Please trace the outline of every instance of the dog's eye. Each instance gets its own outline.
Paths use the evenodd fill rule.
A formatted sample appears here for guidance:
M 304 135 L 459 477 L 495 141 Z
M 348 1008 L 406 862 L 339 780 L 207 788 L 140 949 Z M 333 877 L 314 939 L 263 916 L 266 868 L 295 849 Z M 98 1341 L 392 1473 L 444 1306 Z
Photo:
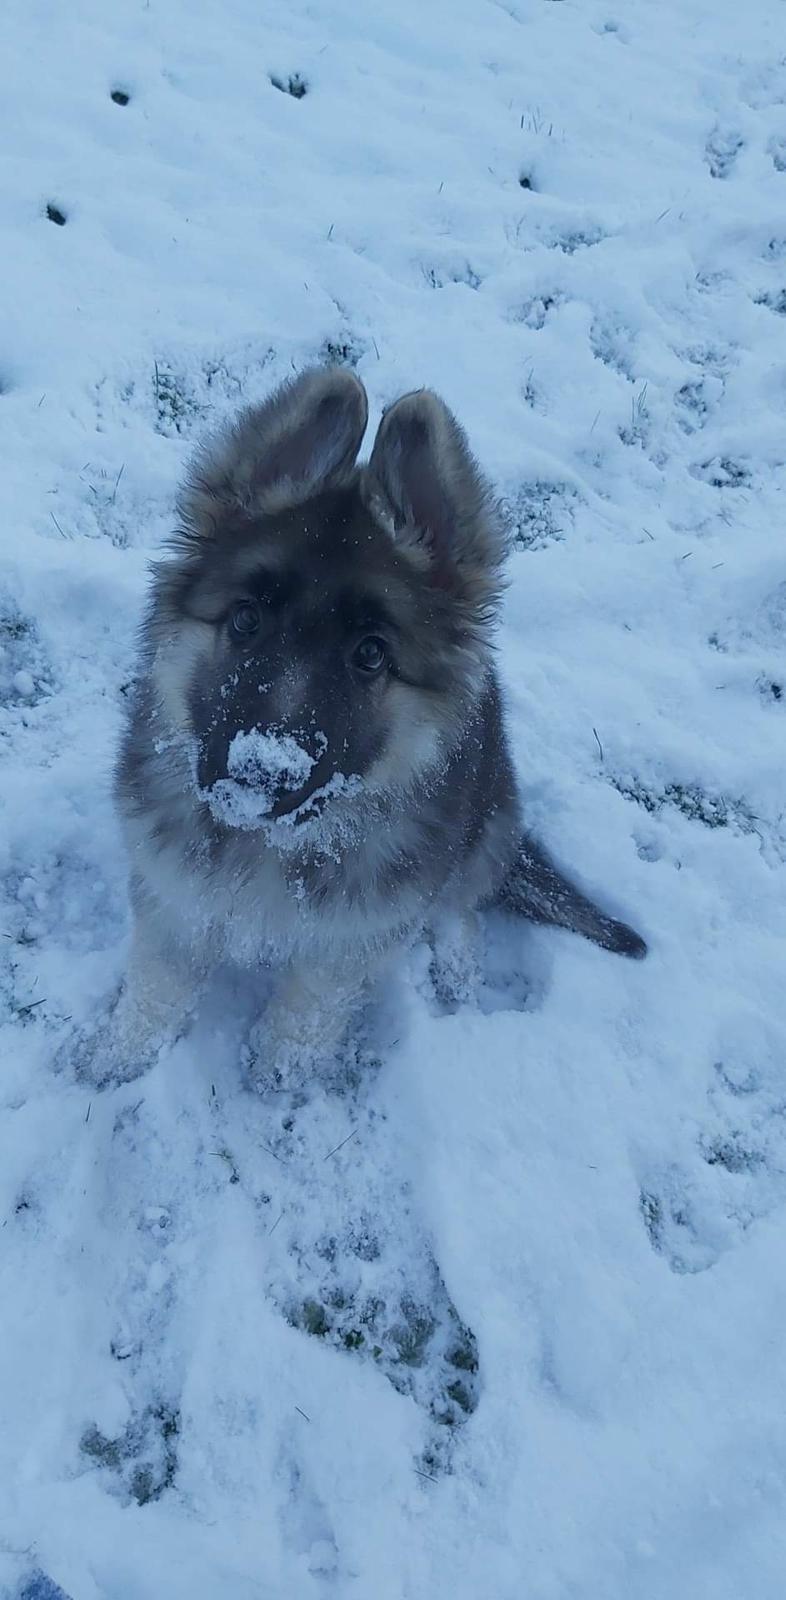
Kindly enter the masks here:
M 237 640 L 246 640 L 256 632 L 259 626 L 261 618 L 260 609 L 254 601 L 242 601 L 235 605 L 230 615 L 229 624 L 231 633 Z
M 367 636 L 356 646 L 352 657 L 353 665 L 365 674 L 370 675 L 378 673 L 385 664 L 388 658 L 386 645 L 384 640 L 377 636 Z

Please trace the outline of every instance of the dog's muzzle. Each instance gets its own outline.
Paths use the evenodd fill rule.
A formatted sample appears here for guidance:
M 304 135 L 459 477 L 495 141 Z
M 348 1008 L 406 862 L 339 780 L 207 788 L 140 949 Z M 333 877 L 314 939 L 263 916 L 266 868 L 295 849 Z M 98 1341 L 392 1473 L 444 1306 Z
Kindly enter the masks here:
M 293 815 L 305 806 L 311 815 L 308 801 L 314 796 L 314 807 L 318 808 L 316 791 L 321 790 L 330 775 L 326 761 L 327 739 L 320 733 L 309 738 L 276 729 L 238 732 L 228 743 L 224 768 L 226 776 L 205 773 L 203 793 L 215 815 L 228 825 L 248 828 Z

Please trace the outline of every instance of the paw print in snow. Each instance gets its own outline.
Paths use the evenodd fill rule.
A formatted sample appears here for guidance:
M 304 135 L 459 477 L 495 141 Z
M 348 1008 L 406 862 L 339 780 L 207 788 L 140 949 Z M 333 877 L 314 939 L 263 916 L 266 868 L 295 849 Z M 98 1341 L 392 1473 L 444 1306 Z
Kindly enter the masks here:
M 741 135 L 734 130 L 726 130 L 716 127 L 708 140 L 705 150 L 705 160 L 709 168 L 711 176 L 716 179 L 727 179 L 731 173 L 740 153 L 744 146 L 744 141 Z

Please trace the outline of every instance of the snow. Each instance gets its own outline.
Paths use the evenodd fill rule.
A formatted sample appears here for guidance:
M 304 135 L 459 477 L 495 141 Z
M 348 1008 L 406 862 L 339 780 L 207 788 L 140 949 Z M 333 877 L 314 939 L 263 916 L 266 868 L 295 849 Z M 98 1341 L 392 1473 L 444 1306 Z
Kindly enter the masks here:
M 305 786 L 319 758 L 329 749 L 326 735 L 318 729 L 311 736 L 315 757 L 291 734 L 254 729 L 236 734 L 229 745 L 227 766 L 229 777 L 216 780 L 210 788 L 197 791 L 219 823 L 244 831 L 264 831 L 266 845 L 282 853 L 293 852 L 305 844 L 340 861 L 342 843 L 351 838 L 356 824 L 351 812 L 333 815 L 327 802 L 339 795 L 347 799 L 361 795 L 364 787 L 359 776 L 335 773 L 297 805 L 277 818 L 270 815 L 282 789 L 293 794 Z M 196 778 L 196 750 L 191 763 Z
M 786 939 L 784 487 L 786 483 L 786 76 L 781 5 L 700 0 L 456 0 L 207 5 L 138 0 L 40 8 L 5 0 L 2 195 L 0 698 L 0 1108 L 0 1595 L 95 1600 L 326 1599 L 493 1600 L 782 1600 L 786 1554 L 783 971 Z M 355 365 L 371 396 L 370 441 L 384 403 L 427 382 L 453 406 L 508 505 L 516 534 L 499 648 L 513 742 L 532 826 L 583 883 L 648 936 L 649 960 L 627 964 L 564 934 L 487 923 L 481 1003 L 439 1015 L 420 948 L 335 1071 L 298 1102 L 254 1099 L 238 1071 L 254 997 L 223 976 L 198 1026 L 142 1080 L 97 1094 L 51 1063 L 66 1031 L 102 1005 L 122 972 L 128 928 L 124 868 L 108 789 L 151 558 L 172 526 L 175 486 L 201 433 L 315 358 Z
M 276 731 L 251 730 L 237 733 L 230 742 L 227 760 L 228 777 L 216 781 L 206 795 L 210 809 L 221 822 L 244 829 L 255 829 L 268 819 L 280 791 L 296 792 L 306 784 L 315 764 L 308 752 L 292 735 Z

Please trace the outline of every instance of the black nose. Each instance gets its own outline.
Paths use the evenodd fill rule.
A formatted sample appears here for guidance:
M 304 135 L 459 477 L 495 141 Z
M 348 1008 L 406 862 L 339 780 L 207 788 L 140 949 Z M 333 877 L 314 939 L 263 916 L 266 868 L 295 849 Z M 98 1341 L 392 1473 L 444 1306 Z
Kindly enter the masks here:
M 238 785 L 251 789 L 264 790 L 272 794 L 282 794 L 293 793 L 301 789 L 309 774 L 294 765 L 278 765 L 272 770 L 260 770 L 254 763 L 233 761 L 230 751 L 227 767 L 227 776 Z

